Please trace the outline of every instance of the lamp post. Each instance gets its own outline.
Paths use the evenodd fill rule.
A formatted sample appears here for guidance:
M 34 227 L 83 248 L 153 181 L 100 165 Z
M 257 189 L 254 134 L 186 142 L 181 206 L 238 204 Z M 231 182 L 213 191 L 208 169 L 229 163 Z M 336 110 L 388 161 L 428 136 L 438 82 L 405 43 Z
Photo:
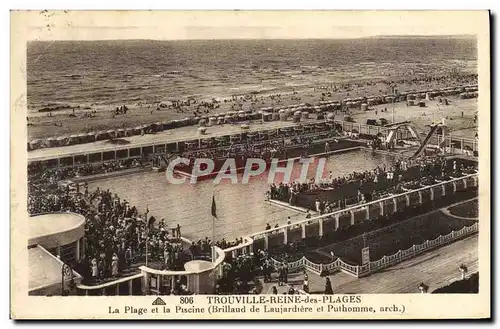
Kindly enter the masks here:
M 422 294 L 426 293 L 428 291 L 429 287 L 430 286 L 425 285 L 427 284 L 421 283 L 418 286 L 418 288 Z
M 461 264 L 459 268 L 460 271 L 462 275 L 462 280 L 465 280 L 466 279 L 466 275 L 468 271 L 468 269 L 466 265 L 465 264 Z
M 68 296 L 70 292 L 74 289 L 75 285 L 74 281 L 73 270 L 71 266 L 63 262 L 63 264 L 61 270 L 61 295 L 64 296 Z M 65 289 L 65 277 L 69 277 L 68 290 Z

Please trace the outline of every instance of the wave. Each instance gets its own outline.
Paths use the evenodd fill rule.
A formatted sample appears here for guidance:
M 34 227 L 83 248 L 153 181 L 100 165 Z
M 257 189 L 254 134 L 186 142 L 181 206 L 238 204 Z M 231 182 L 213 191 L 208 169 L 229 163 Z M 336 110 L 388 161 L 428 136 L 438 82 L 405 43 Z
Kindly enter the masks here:
M 80 79 L 84 78 L 84 76 L 80 74 L 65 74 L 67 75 L 63 75 L 63 77 L 74 79 Z

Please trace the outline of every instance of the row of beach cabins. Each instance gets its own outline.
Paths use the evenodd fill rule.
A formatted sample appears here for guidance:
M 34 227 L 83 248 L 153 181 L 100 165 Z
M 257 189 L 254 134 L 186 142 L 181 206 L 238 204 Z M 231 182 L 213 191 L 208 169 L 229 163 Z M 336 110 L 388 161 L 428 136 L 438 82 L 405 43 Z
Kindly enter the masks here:
M 181 119 L 140 125 L 134 128 L 108 129 L 110 130 L 75 134 L 68 136 L 50 137 L 46 139 L 34 139 L 28 142 L 28 151 L 42 148 L 66 146 L 138 135 L 149 134 L 186 126 L 198 126 L 202 127 L 214 125 L 229 124 L 254 120 L 273 121 L 279 120 L 284 121 L 290 119 L 297 123 L 309 118 L 311 114 L 315 114 L 317 119 L 321 120 L 328 116 L 327 112 L 340 111 L 347 109 L 355 109 L 368 110 L 370 106 L 406 101 L 408 105 L 417 105 L 422 100 L 430 100 L 437 97 L 456 96 L 462 99 L 478 97 L 478 85 L 467 85 L 469 86 L 453 87 L 415 92 L 409 92 L 370 97 L 347 98 L 341 101 L 320 101 L 315 104 L 303 104 L 273 107 L 266 107 L 259 110 L 232 111 L 214 116 L 192 117 Z

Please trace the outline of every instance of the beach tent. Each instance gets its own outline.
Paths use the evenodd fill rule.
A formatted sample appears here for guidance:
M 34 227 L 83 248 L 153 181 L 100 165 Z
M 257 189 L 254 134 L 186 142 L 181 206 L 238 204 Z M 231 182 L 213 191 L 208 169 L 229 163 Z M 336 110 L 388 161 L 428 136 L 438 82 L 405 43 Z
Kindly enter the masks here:
M 287 114 L 283 111 L 285 110 L 279 110 L 284 112 L 280 113 L 279 114 L 279 120 L 282 121 L 286 121 L 287 119 Z
M 133 136 L 135 132 L 135 129 L 133 128 L 126 128 L 125 131 L 125 136 Z
M 40 139 L 32 139 L 28 144 L 28 148 L 29 150 L 33 150 L 41 148 L 42 144 L 42 140 Z
M 299 111 L 297 111 L 293 113 L 293 122 L 296 123 L 300 122 L 301 118 L 301 112 Z
M 217 123 L 217 118 L 215 117 L 209 117 L 208 124 L 210 126 L 216 125 Z
M 163 129 L 166 130 L 175 128 L 179 127 L 179 123 L 178 120 L 170 120 L 162 122 Z
M 262 114 L 262 118 L 264 122 L 268 122 L 272 120 L 273 119 L 272 117 L 272 113 L 269 113 L 265 112 Z
M 70 135 L 68 139 L 68 143 L 69 145 L 73 145 L 81 143 L 79 139 L 79 136 L 75 134 L 71 135 Z
M 96 141 L 99 141 L 104 140 L 108 138 L 108 136 L 106 132 L 107 131 L 98 131 L 96 134 Z
M 57 144 L 57 142 L 55 138 L 54 137 L 50 137 L 46 139 L 45 142 L 46 147 L 55 147 Z
M 60 146 L 64 146 L 68 145 L 69 139 L 69 137 L 67 136 L 60 136 L 56 138 L 57 142 L 57 145 Z
M 153 128 L 155 132 L 159 132 L 163 131 L 163 124 L 161 122 L 157 122 L 153 124 Z
M 117 129 L 116 132 L 116 137 L 126 137 L 126 133 L 125 129 L 121 128 L 119 129 Z
M 106 132 L 110 139 L 111 138 L 115 138 L 115 130 L 111 129 L 108 129 L 110 130 L 106 130 L 108 131 Z
M 89 142 L 93 142 L 96 141 L 96 137 L 97 133 L 95 132 L 88 132 L 87 135 L 87 139 Z
M 89 137 L 87 133 L 80 133 L 76 135 L 77 140 L 77 144 L 88 143 L 89 141 Z
M 255 112 L 250 114 L 250 119 L 253 120 L 257 120 L 262 118 L 262 114 Z
M 193 122 L 191 118 L 185 118 L 178 120 L 179 126 L 182 127 L 188 126 L 194 124 L 194 120 Z

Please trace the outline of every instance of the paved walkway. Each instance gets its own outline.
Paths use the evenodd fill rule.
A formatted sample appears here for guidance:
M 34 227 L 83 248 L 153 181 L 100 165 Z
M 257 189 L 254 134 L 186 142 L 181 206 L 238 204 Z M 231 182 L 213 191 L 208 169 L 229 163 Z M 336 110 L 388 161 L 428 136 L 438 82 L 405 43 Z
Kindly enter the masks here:
M 429 286 L 429 292 L 462 278 L 458 268 L 463 262 L 469 269 L 469 274 L 478 271 L 478 236 L 474 235 L 446 246 L 428 252 L 366 277 L 359 278 L 340 272 L 329 276 L 332 283 L 334 293 L 418 293 L 417 285 L 423 282 Z M 309 272 L 310 292 L 319 292 L 324 291 L 325 278 Z
M 329 275 L 334 293 L 340 294 L 379 293 L 419 293 L 417 286 L 422 282 L 428 285 L 430 292 L 462 278 L 458 268 L 463 262 L 469 269 L 469 275 L 478 271 L 478 236 L 474 235 L 440 248 L 427 252 L 416 257 L 375 273 L 366 277 L 358 278 L 342 272 Z M 304 274 L 301 272 L 289 274 L 288 286 L 278 286 L 278 276 L 275 272 L 272 277 L 272 282 L 266 283 L 260 278 L 263 285 L 262 294 L 272 294 L 272 287 L 276 286 L 279 294 L 287 293 L 289 288 L 302 289 Z M 308 271 L 310 293 L 320 293 L 324 292 L 325 278 Z

